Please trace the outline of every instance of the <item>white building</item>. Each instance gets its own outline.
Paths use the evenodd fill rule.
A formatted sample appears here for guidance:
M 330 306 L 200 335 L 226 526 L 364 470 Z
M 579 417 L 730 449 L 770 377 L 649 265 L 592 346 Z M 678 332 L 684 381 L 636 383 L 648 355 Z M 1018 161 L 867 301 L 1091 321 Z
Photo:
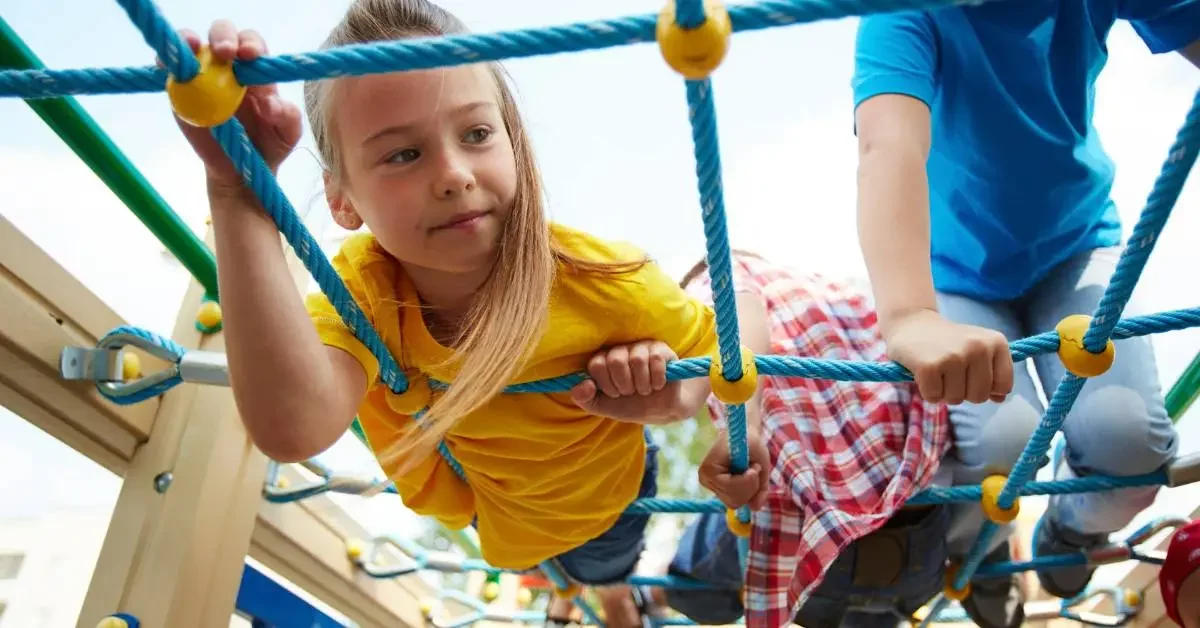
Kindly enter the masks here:
M 0 628 L 70 628 L 74 626 L 86 595 L 112 512 L 111 507 L 90 507 L 77 509 L 54 509 L 28 517 L 0 519 Z

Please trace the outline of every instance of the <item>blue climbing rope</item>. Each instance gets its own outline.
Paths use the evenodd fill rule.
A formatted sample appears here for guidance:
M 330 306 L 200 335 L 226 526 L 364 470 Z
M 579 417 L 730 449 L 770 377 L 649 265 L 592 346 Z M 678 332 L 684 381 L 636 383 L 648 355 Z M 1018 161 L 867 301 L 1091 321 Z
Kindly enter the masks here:
M 450 66 L 654 42 L 657 14 L 541 28 L 370 43 L 234 63 L 234 74 L 244 86 Z M 1120 319 L 1200 151 L 1200 96 L 1198 92 L 1082 341 L 1087 351 L 1100 352 L 1108 341 L 1200 326 L 1200 307 Z M 399 395 L 409 388 L 405 374 L 300 219 L 236 118 L 215 128 L 212 133 L 343 321 L 379 362 L 381 381 Z M 68 95 L 152 92 L 164 90 L 168 75 L 181 82 L 191 81 L 200 70 L 197 58 L 151 0 L 116 0 L 164 65 L 151 67 L 0 71 L 0 97 L 50 98 Z M 708 265 L 712 286 L 722 378 L 735 382 L 743 377 L 730 245 L 723 196 L 720 153 L 711 81 L 685 80 Z M 1094 476 L 1047 482 L 1031 481 L 1086 381 L 1069 372 L 1054 390 L 1041 421 L 999 494 L 996 505 L 1006 510 L 1022 495 L 1052 495 L 1166 484 L 1166 471 L 1125 478 Z M 768 0 L 727 7 L 734 32 L 891 11 L 980 3 L 976 0 Z M 118 327 L 101 339 L 100 346 L 115 348 L 132 341 L 167 361 L 171 369 L 141 382 L 99 382 L 99 392 L 115 403 L 130 404 L 156 397 L 184 381 L 179 369 L 187 350 L 171 340 L 134 327 Z M 766 355 L 753 357 L 757 371 L 763 375 L 819 378 L 849 381 L 911 381 L 911 374 L 900 365 Z M 1082 564 L 1083 555 L 1041 557 L 1022 563 L 981 565 L 998 527 L 986 521 L 952 585 L 960 590 L 974 577 Z M 638 499 L 626 511 L 638 514 L 668 512 L 721 513 L 725 507 L 717 500 Z M 749 466 L 745 405 L 728 406 L 728 434 L 733 471 L 740 474 Z M 979 501 L 983 493 L 978 485 L 926 489 L 909 500 L 911 505 Z M 1050 332 L 1012 342 L 1010 348 L 1014 363 L 1059 349 L 1059 337 Z M 563 392 L 585 378 L 584 373 L 572 374 L 509 386 L 506 393 Z M 707 18 L 703 0 L 665 0 L 673 4 L 676 24 L 685 29 L 700 27 Z M 667 365 L 668 380 L 708 376 L 711 357 L 682 359 Z M 331 490 L 331 480 L 270 496 L 273 501 L 293 501 Z M 549 560 L 539 567 L 558 588 L 567 589 L 571 580 L 557 564 Z M 704 586 L 681 578 L 632 577 L 630 582 L 682 587 Z M 462 468 L 443 441 L 437 450 L 464 481 Z M 574 599 L 594 623 L 600 620 L 580 595 Z M 1130 551 L 1131 558 L 1153 563 L 1155 558 Z M 749 509 L 738 509 L 739 520 L 749 522 Z M 928 622 L 947 602 L 939 598 Z M 471 562 L 470 569 L 492 569 L 481 562 Z M 450 383 L 433 381 L 433 388 L 445 389 Z M 738 546 L 745 559 L 745 539 Z M 420 553 L 417 569 L 426 564 Z
M 655 41 L 656 13 L 604 20 L 508 31 L 350 45 L 327 50 L 262 57 L 251 62 L 235 61 L 235 74 L 239 82 L 247 86 L 439 67 L 619 47 Z M 151 92 L 164 90 L 167 71 L 152 66 L 139 68 L 102 68 L 91 70 L 0 70 L 0 97 L 43 98 L 82 94 Z M 727 7 L 734 33 L 882 12 L 976 3 L 980 0 L 770 0 Z M 160 39 L 147 36 L 147 40 L 157 52 L 164 44 Z M 155 12 L 155 20 L 170 33 L 165 21 Z M 174 75 L 182 79 L 188 75 L 183 67 Z M 148 0 L 139 0 L 134 5 L 151 4 Z

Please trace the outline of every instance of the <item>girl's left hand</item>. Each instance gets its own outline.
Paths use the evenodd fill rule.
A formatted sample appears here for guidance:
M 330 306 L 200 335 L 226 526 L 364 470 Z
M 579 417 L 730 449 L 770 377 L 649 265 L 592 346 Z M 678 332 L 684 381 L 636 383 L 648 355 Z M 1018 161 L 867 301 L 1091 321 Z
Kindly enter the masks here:
M 659 341 L 641 341 L 630 344 L 617 346 L 596 354 L 588 363 L 587 371 L 590 378 L 576 385 L 569 393 L 578 406 L 591 413 L 616 419 L 649 424 L 665 424 L 689 418 L 681 381 L 668 382 L 666 378 L 666 364 L 678 357 L 669 346 Z

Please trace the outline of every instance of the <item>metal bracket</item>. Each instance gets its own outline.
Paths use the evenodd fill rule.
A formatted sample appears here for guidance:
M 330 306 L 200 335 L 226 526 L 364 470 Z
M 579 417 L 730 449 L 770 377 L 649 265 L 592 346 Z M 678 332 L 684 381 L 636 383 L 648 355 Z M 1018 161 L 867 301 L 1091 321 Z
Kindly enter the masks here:
M 88 348 L 68 346 L 61 351 L 59 367 L 61 376 L 67 380 L 85 380 L 97 382 L 118 382 L 123 381 L 123 349 L 116 347 Z
M 1172 487 L 1182 486 L 1198 482 L 1200 482 L 1200 452 L 1196 452 L 1174 460 L 1167 468 L 1167 486 Z

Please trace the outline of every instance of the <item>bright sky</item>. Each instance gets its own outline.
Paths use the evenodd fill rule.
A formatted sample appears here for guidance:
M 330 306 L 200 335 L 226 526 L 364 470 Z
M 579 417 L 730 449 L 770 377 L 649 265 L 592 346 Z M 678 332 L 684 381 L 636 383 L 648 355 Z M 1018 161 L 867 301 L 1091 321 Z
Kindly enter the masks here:
M 734 245 L 759 251 L 778 261 L 841 276 L 863 274 L 854 226 L 855 162 L 850 86 L 855 19 L 736 34 L 729 56 L 714 77 L 727 207 Z M 678 276 L 704 252 L 683 84 L 665 65 L 652 44 L 508 62 L 547 184 L 553 219 L 642 246 Z M 0 99 L 0 210 L 130 322 L 160 332 L 170 331 L 184 287 L 182 270 L 167 260 L 155 239 L 22 102 Z M 1152 57 L 1127 24 L 1120 24 L 1109 39 L 1111 59 L 1098 86 L 1097 125 L 1118 166 L 1115 195 L 1128 226 L 1133 224 L 1200 82 L 1200 73 L 1176 56 Z M 207 210 L 201 167 L 173 124 L 164 95 L 82 96 L 81 103 L 182 217 L 200 233 Z M 0 0 L 1 13 L 49 68 L 148 64 L 154 57 L 115 2 L 44 0 L 36 3 Z M 0 419 L 1 517 L 82 502 L 111 504 L 119 485 L 115 479 L 23 421 L 6 414 Z M 203 2 L 164 0 L 160 4 L 173 25 L 203 31 L 220 16 L 261 31 L 274 54 L 315 49 L 346 6 L 344 0 L 210 0 Z M 1200 305 L 1200 289 L 1191 274 L 1200 260 L 1193 235 L 1200 229 L 1200 194 L 1193 176 L 1148 266 L 1136 296 L 1152 311 Z M 598 19 L 658 11 L 659 0 L 611 0 L 600 2 L 446 0 L 443 4 L 479 32 Z M 281 184 L 315 231 L 331 236 L 307 129 L 301 148 L 281 169 Z M 1157 338 L 1163 386 L 1169 386 L 1200 347 L 1200 333 L 1192 330 Z M 369 505 L 347 501 L 374 529 L 396 529 L 406 518 L 400 507 L 373 499 Z M 1159 499 L 1163 510 L 1188 513 L 1200 500 L 1200 492 L 1174 491 Z M 373 468 L 351 441 L 330 452 L 329 463 Z M 1200 451 L 1200 419 L 1184 421 L 1181 452 Z M 300 83 L 282 85 L 284 96 L 299 102 Z

